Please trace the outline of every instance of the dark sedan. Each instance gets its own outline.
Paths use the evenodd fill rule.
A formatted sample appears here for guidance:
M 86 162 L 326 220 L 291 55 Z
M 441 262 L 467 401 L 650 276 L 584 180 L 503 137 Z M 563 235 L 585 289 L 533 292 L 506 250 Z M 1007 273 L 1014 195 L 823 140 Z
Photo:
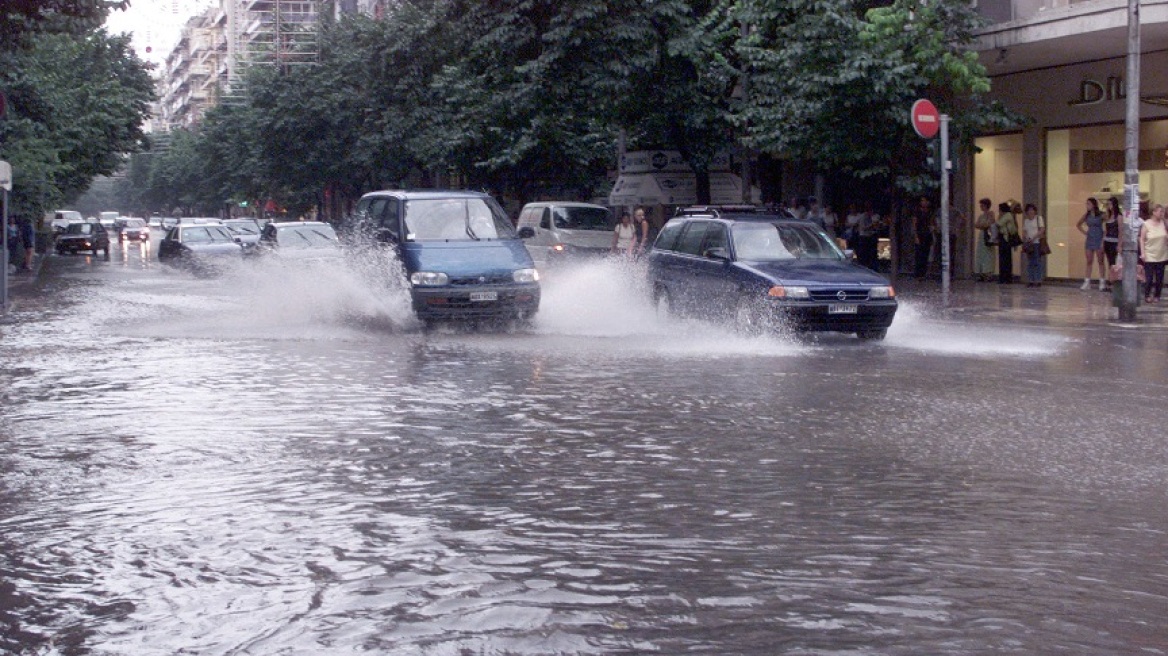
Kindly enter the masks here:
M 659 307 L 713 319 L 728 318 L 743 332 L 755 332 L 776 324 L 786 325 L 798 331 L 827 331 L 850 332 L 863 339 L 883 339 L 898 307 L 893 288 L 884 277 L 851 261 L 818 226 L 806 221 L 759 214 L 738 208 L 732 212 L 711 211 L 672 219 L 661 231 L 648 258 L 653 293 Z
M 221 265 L 241 259 L 243 250 L 237 238 L 223 225 L 187 225 L 183 224 L 171 228 L 160 243 L 158 253 L 159 260 L 170 265 L 188 268 L 197 272 L 208 273 L 216 271 Z
M 93 255 L 97 255 L 100 250 L 108 257 L 110 248 L 110 242 L 108 232 L 104 226 L 97 222 L 85 222 L 83 223 L 72 223 L 66 226 L 64 230 L 57 238 L 55 247 L 58 253 L 76 253 L 82 251 L 92 251 Z
M 130 218 L 124 220 L 119 235 L 119 242 L 132 241 L 148 241 L 150 236 L 150 231 L 146 221 L 139 218 Z

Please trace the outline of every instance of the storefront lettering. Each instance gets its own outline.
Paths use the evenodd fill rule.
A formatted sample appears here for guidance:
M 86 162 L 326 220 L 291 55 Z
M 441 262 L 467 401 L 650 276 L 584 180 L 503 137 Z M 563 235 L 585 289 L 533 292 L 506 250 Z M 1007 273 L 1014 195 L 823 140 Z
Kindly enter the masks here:
M 1126 94 L 1122 78 L 1117 76 L 1109 76 L 1105 83 L 1090 79 L 1083 80 L 1080 84 L 1079 97 L 1067 104 L 1074 106 L 1094 105 L 1106 101 L 1113 101 L 1126 99 Z

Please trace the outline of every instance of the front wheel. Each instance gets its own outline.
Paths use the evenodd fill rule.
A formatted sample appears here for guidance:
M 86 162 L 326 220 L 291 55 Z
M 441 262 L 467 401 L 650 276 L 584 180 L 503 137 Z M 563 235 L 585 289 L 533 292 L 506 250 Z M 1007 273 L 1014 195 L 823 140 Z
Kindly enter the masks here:
M 857 337 L 862 340 L 875 341 L 879 341 L 885 339 L 887 331 L 886 329 L 873 329 L 869 330 L 863 330 L 856 333 Z
M 672 301 L 668 291 L 663 288 L 657 288 L 654 294 L 654 304 L 657 318 L 660 320 L 668 320 L 673 315 Z
M 766 316 L 759 300 L 750 296 L 741 296 L 736 305 L 734 318 L 736 331 L 744 335 L 753 336 L 761 334 L 766 327 Z

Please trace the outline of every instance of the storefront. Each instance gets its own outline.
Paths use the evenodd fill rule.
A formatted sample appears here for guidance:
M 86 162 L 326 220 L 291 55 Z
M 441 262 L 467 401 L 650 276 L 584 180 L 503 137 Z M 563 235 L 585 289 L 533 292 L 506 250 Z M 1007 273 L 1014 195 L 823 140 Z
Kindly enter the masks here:
M 977 138 L 972 159 L 971 193 L 967 201 L 975 216 L 977 199 L 989 198 L 996 213 L 999 202 L 1035 203 L 1046 220 L 1052 252 L 1047 262 L 1048 277 L 1076 279 L 1085 275 L 1084 237 L 1076 226 L 1085 209 L 1086 198 L 1095 197 L 1103 208 L 1112 195 L 1123 200 L 1126 89 L 1123 79 L 1127 59 L 1116 58 L 1022 72 L 993 78 L 993 97 L 1034 119 L 1034 124 L 1017 133 Z M 1143 54 L 1140 96 L 1139 162 L 1141 199 L 1149 203 L 1168 204 L 1168 74 L 1168 51 Z M 970 227 L 969 239 L 978 237 Z

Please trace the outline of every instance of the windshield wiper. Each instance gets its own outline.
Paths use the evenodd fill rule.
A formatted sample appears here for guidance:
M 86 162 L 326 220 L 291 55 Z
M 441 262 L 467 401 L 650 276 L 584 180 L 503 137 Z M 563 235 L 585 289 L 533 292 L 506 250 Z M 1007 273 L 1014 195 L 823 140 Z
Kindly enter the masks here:
M 480 239 L 475 232 L 471 226 L 470 214 L 469 209 L 469 203 L 464 205 L 465 209 L 465 219 L 466 233 L 474 240 L 480 240 Z

